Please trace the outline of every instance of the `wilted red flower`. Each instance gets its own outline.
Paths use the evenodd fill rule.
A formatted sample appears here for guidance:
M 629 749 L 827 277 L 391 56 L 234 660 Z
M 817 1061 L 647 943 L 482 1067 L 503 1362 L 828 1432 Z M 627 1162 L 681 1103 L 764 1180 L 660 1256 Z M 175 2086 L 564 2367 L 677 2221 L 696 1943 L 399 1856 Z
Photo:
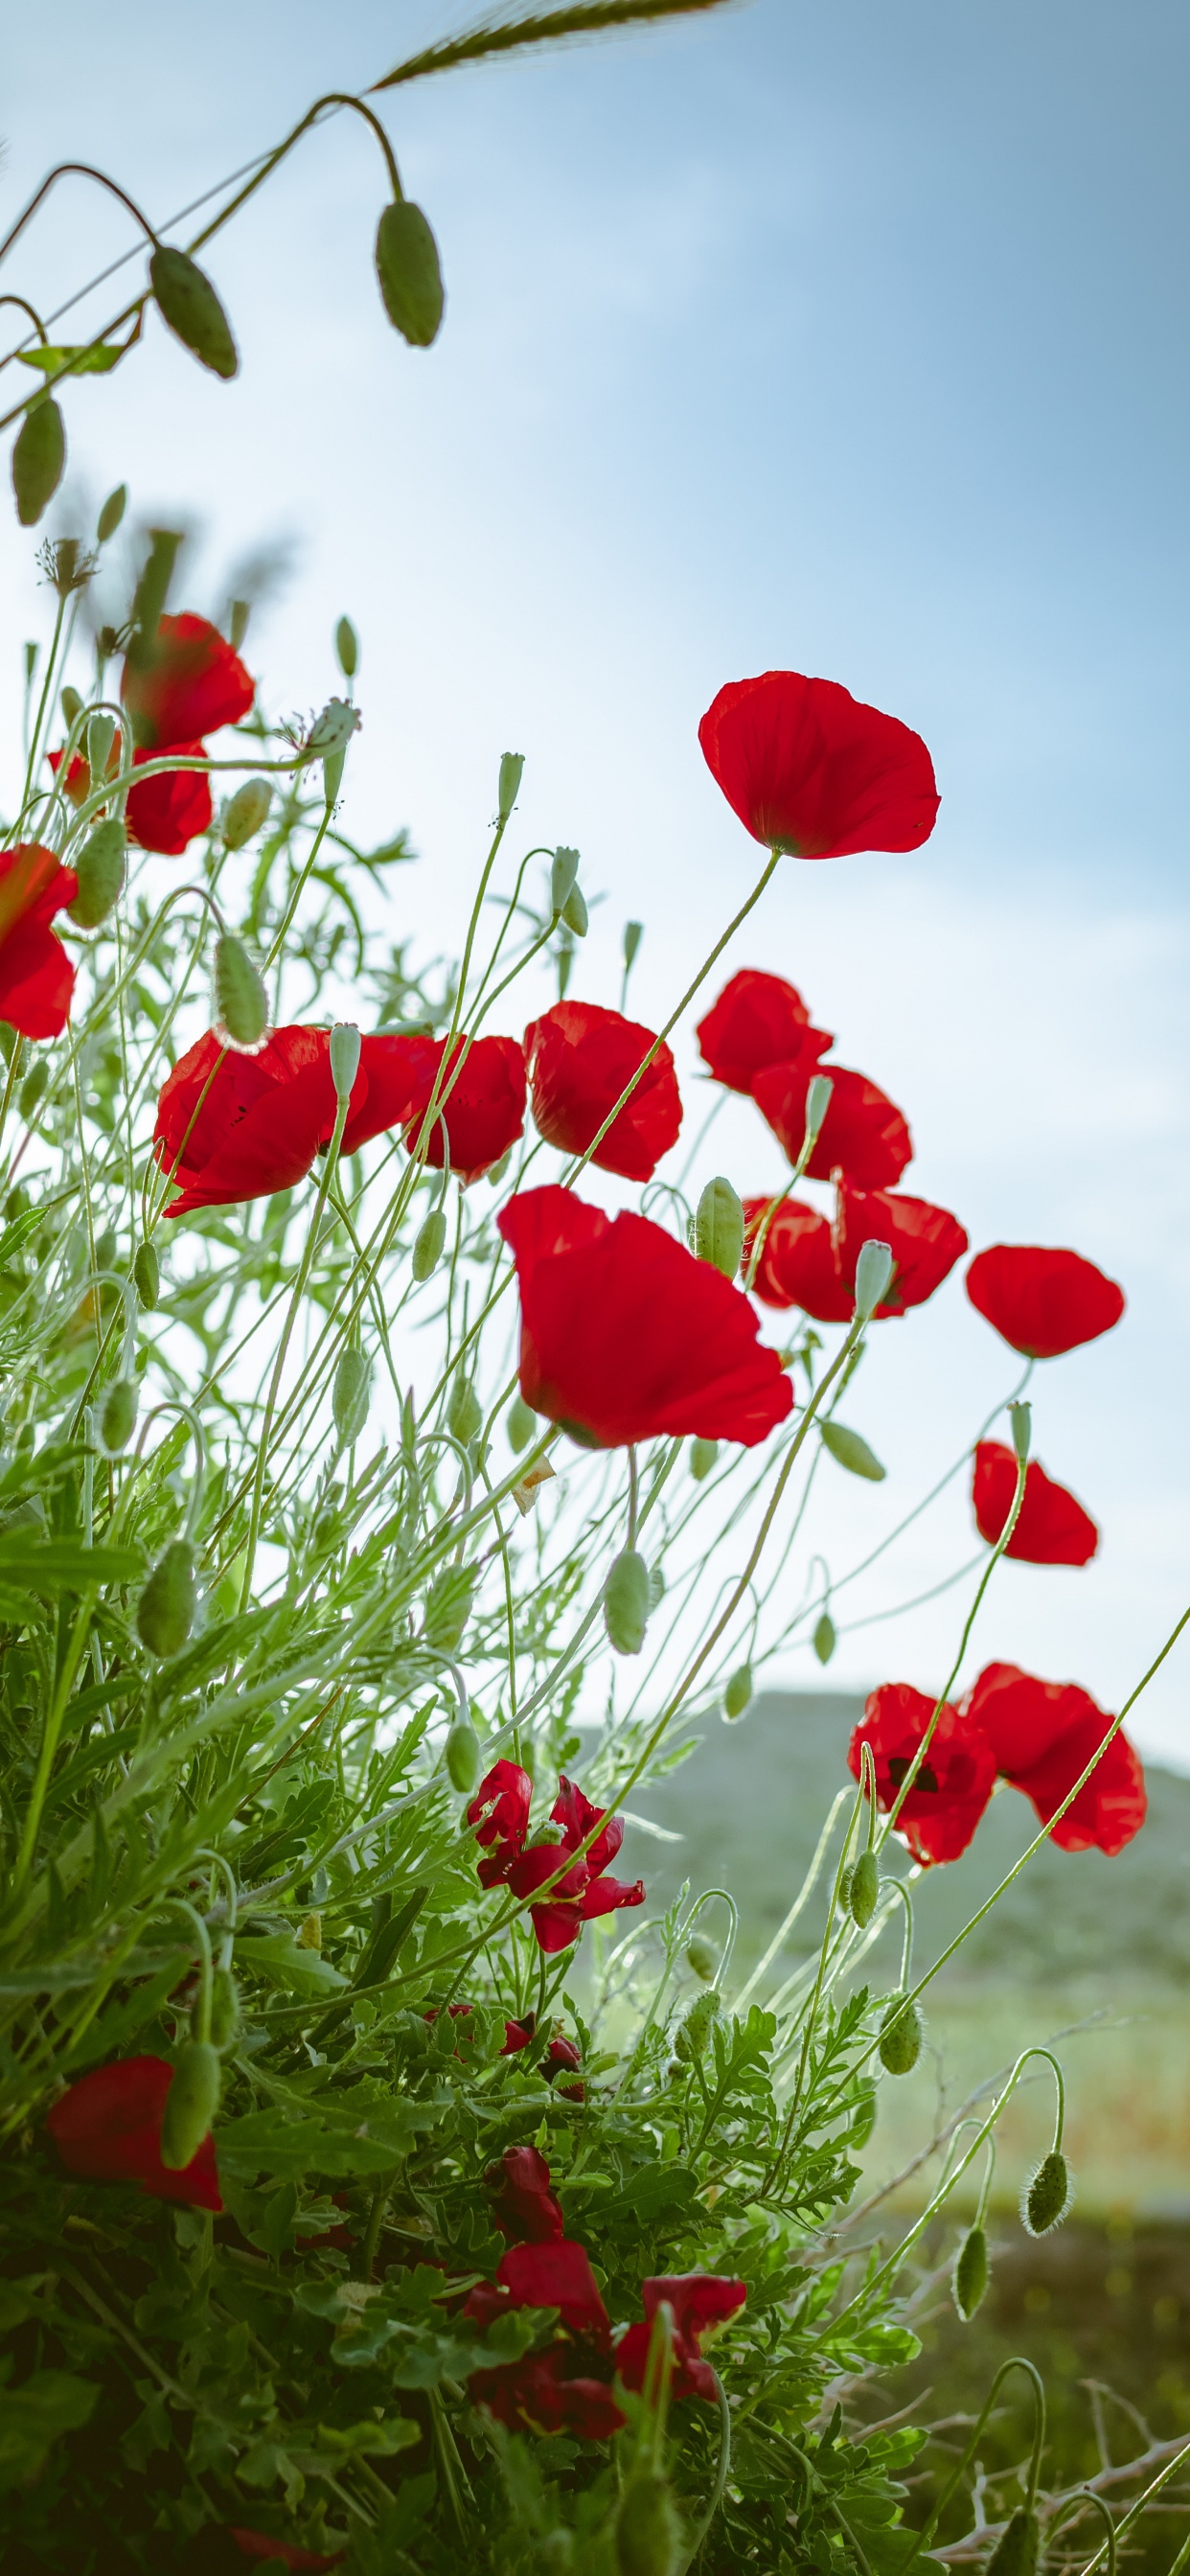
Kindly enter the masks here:
M 528 2424 L 543 2432 L 571 2431 L 589 2439 L 607 2439 L 624 2423 L 610 2388 L 610 2324 L 584 2249 L 574 2241 L 555 2240 L 509 2246 L 497 2269 L 497 2285 L 480 2284 L 469 2294 L 462 2313 L 485 2329 L 507 2310 L 528 2307 L 557 2308 L 563 2336 L 544 2351 L 492 2370 L 472 2373 L 468 2384 L 473 2400 L 510 2427 Z
M 577 2046 L 563 2035 L 556 2035 L 548 2045 L 542 2067 L 548 2081 L 553 2082 L 561 2072 L 576 2073 L 581 2067 L 582 2060 Z M 585 2100 L 586 2086 L 580 2083 L 558 2085 L 561 2098 L 581 2102 Z
M 255 2560 L 281 2560 L 288 2569 L 302 2571 L 324 2571 L 339 2566 L 347 2555 L 346 2548 L 330 2554 L 315 2552 L 245 2527 L 228 2526 L 228 2532 L 244 2557 Z
M 914 1153 L 909 1128 L 902 1113 L 874 1082 L 852 1070 L 832 1065 L 827 1069 L 834 1089 L 813 1151 L 805 1168 L 809 1176 L 827 1180 L 839 1169 L 859 1187 L 880 1188 L 895 1184 Z M 752 1095 L 793 1165 L 797 1162 L 805 1139 L 807 1094 L 811 1080 L 823 1069 L 814 1058 L 804 1054 L 793 1060 L 771 1064 L 759 1071 L 752 1082 Z
M 499 1214 L 498 1227 L 515 1255 L 521 1303 L 520 1389 L 525 1401 L 589 1446 L 615 1447 L 663 1435 L 732 1440 L 750 1446 L 762 1440 L 792 1409 L 792 1392 L 776 1353 L 758 1343 L 756 1317 L 747 1299 L 708 1262 L 699 1262 L 660 1227 L 629 1212 L 612 1219 L 559 1186 L 517 1194 Z
M 924 1865 L 956 1859 L 969 1844 L 993 1790 L 996 1764 L 985 1734 L 965 1711 L 943 1702 L 925 1759 L 897 1818 L 897 1831 L 904 1835 L 915 1860 Z M 884 1684 L 867 1697 L 863 1721 L 852 1731 L 847 1759 L 854 1778 L 861 1777 L 861 1744 L 870 1744 L 875 1762 L 877 1801 L 883 1813 L 892 1808 L 933 1716 L 935 1702 L 907 1684 Z
M 748 2292 L 742 2281 L 704 2273 L 681 2276 L 664 2276 L 646 2280 L 641 2287 L 646 2321 L 632 2324 L 615 2348 L 616 2370 L 625 2388 L 638 2391 L 643 2387 L 652 2323 L 660 2303 L 667 2301 L 673 2313 L 673 2373 L 670 2392 L 675 2399 L 693 2395 L 716 2403 L 717 2393 L 715 2372 L 701 2354 L 701 2335 L 725 2324 L 742 2309 Z
M 58 1036 L 68 1021 L 76 970 L 50 925 L 54 915 L 72 902 L 77 894 L 77 876 L 50 851 L 35 843 L 19 845 L 0 854 L 0 1016 L 23 1037 L 37 1041 Z
M 888 1243 L 893 1255 L 893 1278 L 887 1299 L 874 1310 L 878 1318 L 897 1316 L 929 1299 L 969 1245 L 966 1232 L 950 1212 L 905 1193 L 862 1189 L 844 1179 L 838 1191 L 834 1235 L 836 1261 L 843 1281 L 853 1291 L 859 1254 L 866 1240 Z
M 1004 1552 L 1007 1557 L 1036 1564 L 1082 1566 L 1097 1552 L 1099 1532 L 1095 1523 L 1068 1489 L 1050 1479 L 1037 1461 L 1031 1460 L 1027 1467 L 1022 1505 L 1015 1529 Z M 981 1440 L 974 1452 L 972 1498 L 979 1534 L 990 1544 L 996 1544 L 1008 1518 L 1016 1488 L 1017 1464 L 1013 1450 L 1004 1444 Z
M 1013 1348 L 1034 1359 L 1058 1356 L 1102 1334 L 1118 1322 L 1126 1306 L 1123 1291 L 1086 1259 L 1069 1250 L 1031 1246 L 994 1245 L 977 1254 L 966 1273 L 966 1291 L 971 1302 Z
M 451 1065 L 463 1063 L 422 1148 L 423 1159 L 433 1170 L 444 1168 L 443 1120 L 449 1137 L 451 1173 L 464 1183 L 473 1182 L 498 1162 L 523 1133 L 527 1081 L 521 1047 L 511 1038 L 492 1036 L 469 1042 L 462 1033 L 452 1042 Z M 422 1034 L 379 1033 L 364 1041 L 369 1086 L 366 1118 L 353 1116 L 344 1134 L 343 1151 L 349 1154 L 383 1128 L 403 1125 L 408 1151 L 416 1151 L 447 1041 Z
M 505 2043 L 499 2054 L 503 2057 L 518 2054 L 532 2045 L 536 2034 L 536 2014 L 530 2012 L 520 2019 L 505 2019 Z
M 49 2112 L 45 2123 L 65 2167 L 89 2181 L 137 2181 L 147 2195 L 219 2212 L 224 2208 L 219 2189 L 214 2140 L 208 2132 L 189 2165 L 174 2171 L 162 2164 L 160 2153 L 161 2123 L 174 2069 L 165 2060 L 146 2054 L 94 2069 L 70 2087 Z
M 177 747 L 238 721 L 252 709 L 256 686 L 230 644 L 209 621 L 190 613 L 161 617 L 152 647 L 124 663 L 121 696 L 130 716 L 137 745 Z
M 503 1758 L 487 1771 L 465 1813 L 487 1855 L 477 1866 L 481 1884 L 488 1888 L 505 1878 L 511 1864 L 522 1852 L 527 1834 L 533 1784 L 526 1770 Z
M 754 1074 L 771 1064 L 801 1057 L 803 1050 L 817 1060 L 834 1041 L 829 1034 L 811 1026 L 809 1012 L 798 990 L 781 977 L 759 970 L 745 968 L 732 977 L 696 1029 L 700 1050 L 714 1080 L 742 1094 L 750 1093 Z
M 191 840 L 211 827 L 213 809 L 209 777 L 205 770 L 178 769 L 162 772 L 131 787 L 128 794 L 125 817 L 129 838 L 147 851 L 168 856 L 183 855 Z M 134 751 L 134 769 L 169 752 L 187 758 L 202 758 L 206 747 L 200 739 L 175 741 L 157 751 Z
M 562 1000 L 526 1027 L 524 1044 L 533 1119 L 545 1141 L 568 1153 L 584 1154 L 655 1042 L 655 1033 L 612 1010 L 578 1000 Z M 648 1181 L 660 1159 L 676 1141 L 682 1122 L 682 1108 L 671 1050 L 664 1043 L 591 1158 L 596 1165 L 634 1181 Z
M 488 2181 L 500 2185 L 493 2213 L 497 2225 L 508 2238 L 527 2243 L 561 2241 L 566 2235 L 562 2210 L 550 2187 L 550 2169 L 546 2160 L 532 2144 L 506 2147 L 499 2164 L 489 2169 Z
M 699 739 L 707 763 L 735 813 L 758 842 L 809 860 L 863 851 L 907 851 L 922 845 L 933 830 L 940 801 L 926 744 L 903 723 L 855 699 L 838 683 L 775 670 L 722 688 L 699 725 Z
M 854 1310 L 854 1296 L 843 1280 L 836 1260 L 831 1222 L 806 1201 L 784 1199 L 776 1206 L 768 1226 L 754 1284 L 754 1294 L 768 1305 L 782 1309 L 797 1306 L 818 1321 L 849 1322 Z M 749 1259 L 757 1229 L 772 1203 L 770 1197 L 745 1199 L 745 1260 Z
M 994 1663 L 982 1670 L 964 1704 L 968 1721 L 983 1735 L 995 1768 L 1028 1797 L 1043 1824 L 1052 1819 L 1108 1732 L 1112 1720 L 1079 1685 L 1045 1682 L 1010 1664 Z M 1127 1737 L 1118 1730 L 1067 1812 L 1053 1827 L 1050 1838 L 1062 1849 L 1073 1852 L 1094 1848 L 1114 1857 L 1138 1833 L 1148 1811 L 1142 1764 Z
M 160 1091 L 153 1143 L 157 1163 L 181 1184 L 182 1195 L 165 1211 L 171 1220 L 200 1207 L 235 1204 L 295 1186 L 310 1169 L 319 1146 L 327 1143 L 333 1131 L 337 1106 L 329 1059 L 329 1036 L 327 1030 L 293 1026 L 277 1029 L 256 1055 L 225 1051 L 214 1032 L 205 1033 L 179 1060 Z M 366 1075 L 356 1077 L 361 1099 L 366 1091 Z

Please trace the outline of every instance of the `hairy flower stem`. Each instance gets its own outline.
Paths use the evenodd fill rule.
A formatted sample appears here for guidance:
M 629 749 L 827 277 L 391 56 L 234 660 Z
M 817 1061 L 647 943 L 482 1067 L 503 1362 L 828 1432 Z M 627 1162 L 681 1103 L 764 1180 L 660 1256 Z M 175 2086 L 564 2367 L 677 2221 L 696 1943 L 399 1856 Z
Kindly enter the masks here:
M 241 1614 L 248 1608 L 251 1600 L 253 1572 L 260 1524 L 269 1440 L 283 1370 L 294 1325 L 306 1289 L 349 1110 L 349 1099 L 345 1096 L 338 1101 L 335 1123 L 301 1260 L 275 1360 L 258 1447 L 240 1603 Z

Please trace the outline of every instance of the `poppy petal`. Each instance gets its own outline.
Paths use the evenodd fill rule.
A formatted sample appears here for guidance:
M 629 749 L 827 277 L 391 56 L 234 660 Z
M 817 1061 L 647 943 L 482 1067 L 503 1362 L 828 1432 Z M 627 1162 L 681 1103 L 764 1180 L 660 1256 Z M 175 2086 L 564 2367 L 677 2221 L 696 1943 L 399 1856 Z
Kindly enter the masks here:
M 933 830 L 939 803 L 930 755 L 922 739 L 903 723 L 858 700 L 837 683 L 792 672 L 773 671 L 723 687 L 699 725 L 699 742 L 714 777 L 739 819 L 760 843 L 811 860 L 871 850 L 906 851 L 921 846 Z
M 569 1153 L 585 1153 L 656 1041 L 655 1033 L 613 1011 L 586 1002 L 562 1000 L 527 1027 L 524 1042 L 533 1118 L 544 1140 Z M 682 1108 L 671 1050 L 664 1042 L 592 1156 L 596 1166 L 644 1183 L 676 1140 L 682 1124 Z
M 1099 1537 L 1097 1526 L 1071 1492 L 1049 1478 L 1037 1460 L 1029 1460 L 1021 1508 L 1013 1534 L 1004 1553 L 1015 1560 L 1038 1564 L 1083 1566 L 1096 1554 Z M 991 1545 L 997 1544 L 1008 1518 L 1016 1488 L 1017 1466 L 1014 1452 L 1004 1444 L 984 1441 L 976 1445 L 973 1470 L 972 1498 L 979 1534 Z
M 858 1187 L 883 1189 L 896 1183 L 914 1154 L 910 1132 L 903 1114 L 873 1081 L 849 1069 L 832 1065 L 827 1069 L 834 1089 L 815 1145 L 805 1169 L 811 1178 L 829 1179 L 838 1168 Z M 751 1087 L 754 1099 L 793 1165 L 797 1162 L 805 1140 L 807 1100 L 810 1082 L 821 1069 L 815 1060 L 803 1055 L 792 1061 L 772 1064 L 758 1072 Z
M 125 662 L 120 695 L 131 716 L 136 740 L 141 745 L 178 745 L 238 721 L 251 710 L 256 687 L 230 643 L 207 620 L 190 613 L 161 617 L 151 649 Z
M 1113 1328 L 1123 1313 L 1126 1299 L 1119 1286 L 1080 1255 L 1068 1249 L 997 1244 L 977 1254 L 967 1270 L 965 1285 L 970 1301 L 1012 1347 L 1034 1359 L 1059 1356 Z
M 933 1730 L 926 1758 L 898 1814 L 897 1827 L 921 1866 L 954 1860 L 967 1848 L 991 1796 L 997 1765 L 985 1733 L 967 1711 L 944 1701 Z M 907 1684 L 885 1684 L 869 1695 L 861 1724 L 852 1732 L 847 1763 L 857 1781 L 861 1776 L 861 1747 L 867 1741 L 875 1762 L 877 1802 L 882 1812 L 890 1812 L 933 1717 L 935 1702 Z
M 798 990 L 782 978 L 757 969 L 743 969 L 731 978 L 696 1029 L 700 1050 L 713 1078 L 727 1087 L 748 1095 L 755 1074 L 770 1064 L 798 1058 L 804 1049 L 817 1060 L 834 1041 L 828 1034 L 810 1026 L 810 1014 Z

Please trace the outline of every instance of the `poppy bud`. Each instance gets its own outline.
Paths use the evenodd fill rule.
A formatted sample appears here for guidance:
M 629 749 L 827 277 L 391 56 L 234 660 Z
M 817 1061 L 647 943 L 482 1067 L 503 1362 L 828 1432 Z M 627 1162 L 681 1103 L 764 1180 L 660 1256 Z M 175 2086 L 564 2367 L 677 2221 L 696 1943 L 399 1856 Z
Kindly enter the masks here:
M 625 2489 L 614 2526 L 617 2576 L 677 2576 L 682 2562 L 682 2532 L 667 2482 L 655 2474 L 635 2475 Z
M 829 1662 L 834 1652 L 836 1641 L 836 1630 L 829 1613 L 824 1610 L 815 1626 L 812 1642 L 815 1653 L 820 1663 L 824 1665 Z
M 650 1606 L 650 1583 L 648 1569 L 642 1556 L 634 1549 L 625 1549 L 614 1558 L 605 1581 L 603 1599 L 606 1632 L 615 1652 L 637 1655 L 643 1646 Z
M 538 1418 L 518 1392 L 510 1404 L 506 1418 L 507 1437 L 514 1452 L 518 1452 L 528 1445 L 534 1436 Z
M 63 718 L 68 729 L 73 728 L 82 711 L 84 702 L 79 692 L 72 686 L 68 684 L 60 691 L 60 701 Z
M 460 1370 L 453 1381 L 447 1409 L 447 1425 L 452 1434 L 465 1445 L 475 1439 L 481 1427 L 483 1418 L 482 1408 L 473 1386 Z
M 170 2171 L 188 2167 L 210 2129 L 219 2102 L 221 2074 L 218 2052 L 211 2043 L 192 2039 L 185 2044 L 177 2061 L 163 2111 L 160 2139 L 161 2162 Z
M 989 2266 L 986 2235 L 981 2224 L 971 2226 L 957 2253 L 952 2272 L 952 2293 L 956 2310 L 963 2322 L 970 2322 L 985 2296 L 989 2280 Z
M 887 1244 L 868 1240 L 860 1249 L 856 1267 L 855 1290 L 855 1311 L 857 1318 L 865 1322 L 869 1320 L 875 1308 L 884 1298 L 892 1277 L 893 1263 L 891 1248 Z
M 872 1481 L 884 1481 L 886 1470 L 864 1439 L 856 1432 L 833 1420 L 824 1420 L 821 1425 L 822 1440 L 830 1455 L 849 1472 Z
M 854 1921 L 862 1929 L 870 1922 L 876 1906 L 879 1887 L 879 1870 L 875 1851 L 867 1847 L 859 1853 L 851 1870 L 848 1892 L 848 1907 Z
M 922 2037 L 922 2023 L 916 2004 L 895 1998 L 884 2015 L 878 2041 L 878 2054 L 887 2072 L 898 2076 L 910 2073 L 919 2059 Z
M 429 223 L 419 207 L 405 199 L 386 205 L 379 220 L 375 245 L 375 266 L 387 317 L 413 347 L 428 347 L 436 338 L 443 316 L 444 294 L 437 246 Z
M 1018 1462 L 1025 1463 L 1029 1457 L 1031 1426 L 1031 1404 L 1026 1401 L 1015 1401 L 1008 1407 L 1012 1444 Z
M 63 475 L 66 448 L 63 418 L 57 403 L 44 396 L 29 409 L 13 447 L 11 473 L 19 524 L 31 527 L 40 519 Z
M 744 1218 L 742 1205 L 730 1182 L 721 1175 L 708 1182 L 701 1194 L 696 1212 L 694 1249 L 698 1258 L 713 1265 L 730 1281 L 736 1277 L 743 1249 Z
M 562 915 L 577 877 L 579 854 L 577 850 L 561 847 L 555 851 L 551 867 L 551 883 L 550 890 L 551 912 L 555 918 Z
M 412 1255 L 413 1278 L 420 1283 L 428 1279 L 436 1268 L 444 1247 L 446 1232 L 446 1218 L 441 1208 L 435 1208 L 424 1220 L 415 1240 Z
M 805 1113 L 805 1131 L 808 1138 L 816 1138 L 824 1122 L 834 1088 L 834 1082 L 827 1076 L 818 1073 L 810 1081 L 807 1091 Z
M 127 502 L 127 485 L 121 484 L 115 488 L 102 505 L 97 520 L 96 533 L 98 542 L 105 543 L 115 534 L 123 518 Z
M 143 1241 L 137 1249 L 133 1266 L 133 1276 L 139 1303 L 146 1310 L 153 1310 L 158 1302 L 160 1286 L 160 1264 L 156 1249 L 151 1241 Z
M 507 822 L 513 810 L 520 787 L 524 766 L 524 755 L 505 752 L 501 758 L 499 774 L 498 801 L 498 814 L 501 825 Z
M 734 1723 L 742 1717 L 751 1703 L 753 1692 L 751 1666 L 746 1662 L 731 1675 L 724 1690 L 723 1715 L 725 1722 Z
M 346 1023 L 337 1023 L 331 1029 L 329 1046 L 330 1068 L 337 1098 L 340 1104 L 349 1102 L 359 1068 L 362 1042 L 358 1026 Z
M 21 1118 L 27 1123 L 31 1120 L 47 1088 L 48 1082 L 48 1067 L 43 1060 L 37 1060 L 30 1068 L 23 1080 L 18 1097 L 18 1107 Z
M 216 1031 L 221 1043 L 235 1051 L 250 1054 L 259 1053 L 269 1034 L 269 1007 L 264 982 L 243 941 L 234 934 L 224 932 L 216 940 L 214 976 Z
M 239 2032 L 240 2012 L 238 1992 L 233 1976 L 227 1968 L 215 1969 L 212 1982 L 211 2043 L 219 2052 L 227 2050 L 234 2044 Z
M 371 1363 L 363 1351 L 348 1344 L 340 1353 L 336 1367 L 332 1391 L 332 1416 L 341 1446 L 347 1449 L 357 1441 L 367 1422 L 372 1371 Z
M 622 948 L 625 975 L 630 971 L 637 955 L 643 936 L 643 924 L 636 921 L 630 921 L 625 924 L 623 935 Z
M 718 1458 L 718 1442 L 695 1437 L 690 1443 L 690 1471 L 695 1480 L 701 1482 L 709 1475 Z
M 1068 2166 L 1061 2150 L 1055 2147 L 1042 2161 L 1030 2181 L 1022 2198 L 1021 2213 L 1027 2231 L 1036 2238 L 1048 2233 L 1059 2225 L 1068 2212 L 1073 2197 Z
M 189 255 L 176 247 L 161 245 L 154 252 L 148 265 L 153 296 L 167 326 L 203 365 L 226 381 L 238 374 L 238 353 L 227 315 L 209 278 Z
M 242 783 L 228 802 L 222 821 L 222 835 L 225 848 L 231 852 L 242 848 L 263 824 L 271 804 L 272 790 L 268 782 L 262 778 L 249 778 Z
M 335 641 L 336 655 L 342 672 L 349 680 L 354 677 L 358 667 L 358 641 L 355 629 L 348 617 L 342 616 L 336 628 Z
M 854 1863 L 847 1862 L 839 1875 L 836 1902 L 839 1912 L 846 1914 L 850 1909 L 850 1887 Z
M 1038 2517 L 1031 2508 L 1018 2508 L 1012 2515 L 986 2564 L 985 2576 L 1036 2576 L 1040 2539 Z
M 78 892 L 68 908 L 71 920 L 84 930 L 98 927 L 109 915 L 122 892 L 126 870 L 126 836 L 124 823 L 113 815 L 95 826 L 74 861 Z
M 705 2049 L 710 2032 L 719 2011 L 720 1997 L 717 1989 L 712 1988 L 695 1999 L 673 2037 L 676 2057 L 688 2062 L 700 2057 Z
M 233 599 L 230 604 L 228 627 L 228 639 L 234 653 L 239 654 L 249 626 L 251 611 L 251 603 L 243 599 Z
M 717 1965 L 718 1954 L 713 1944 L 703 1935 L 694 1933 L 686 1945 L 685 1956 L 688 1964 L 694 1973 L 705 1983 L 709 1983 L 714 1977 Z
M 459 1793 L 470 1793 L 478 1780 L 481 1764 L 481 1750 L 478 1737 L 469 1720 L 460 1712 L 452 1722 L 447 1734 L 445 1749 L 447 1771 L 453 1786 Z
M 197 1605 L 194 1550 L 185 1539 L 169 1542 L 142 1590 L 136 1613 L 137 1632 L 147 1649 L 162 1660 L 178 1653 L 191 1633 Z
M 577 937 L 585 937 L 589 926 L 588 908 L 580 888 L 575 884 L 571 889 L 562 910 L 562 920 Z
M 115 731 L 115 719 L 104 710 L 98 710 L 89 717 L 86 732 L 86 756 L 92 782 L 102 782 L 108 774 Z
M 108 1456 L 116 1456 L 126 1447 L 134 1429 L 138 1410 L 139 1388 L 134 1378 L 120 1377 L 113 1381 L 106 1391 L 100 1412 L 99 1433 L 101 1445 Z

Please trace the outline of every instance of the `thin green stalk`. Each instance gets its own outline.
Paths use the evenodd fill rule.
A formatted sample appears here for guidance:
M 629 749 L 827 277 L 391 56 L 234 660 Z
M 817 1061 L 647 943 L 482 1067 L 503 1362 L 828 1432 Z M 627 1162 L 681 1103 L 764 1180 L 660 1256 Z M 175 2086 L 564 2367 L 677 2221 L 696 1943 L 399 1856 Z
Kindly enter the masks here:
M 338 1101 L 334 1128 L 273 1369 L 259 1442 L 252 1496 L 249 1529 L 239 1607 L 242 1614 L 249 1607 L 261 1515 L 269 1437 L 283 1370 L 293 1329 L 307 1285 L 350 1105 L 347 1096 Z

